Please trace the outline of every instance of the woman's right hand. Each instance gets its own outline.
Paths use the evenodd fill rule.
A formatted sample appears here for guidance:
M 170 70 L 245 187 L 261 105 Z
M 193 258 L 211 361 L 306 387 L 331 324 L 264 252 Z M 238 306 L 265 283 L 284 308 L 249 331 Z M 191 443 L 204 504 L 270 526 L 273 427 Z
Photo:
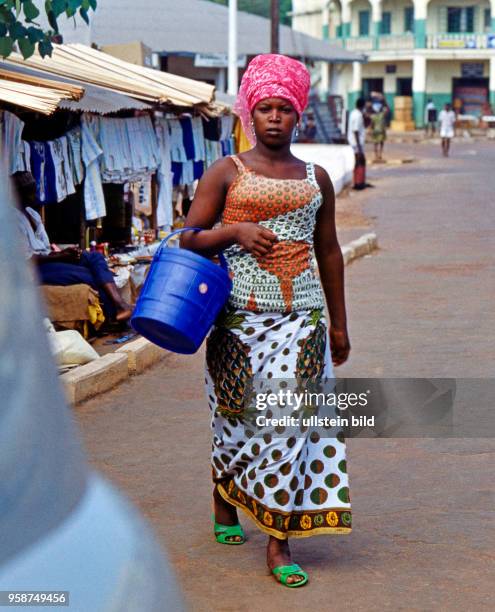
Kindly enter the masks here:
M 271 231 L 258 224 L 250 222 L 244 222 L 236 224 L 236 242 L 246 250 L 257 257 L 263 257 L 270 251 L 273 245 L 278 239 L 276 235 Z

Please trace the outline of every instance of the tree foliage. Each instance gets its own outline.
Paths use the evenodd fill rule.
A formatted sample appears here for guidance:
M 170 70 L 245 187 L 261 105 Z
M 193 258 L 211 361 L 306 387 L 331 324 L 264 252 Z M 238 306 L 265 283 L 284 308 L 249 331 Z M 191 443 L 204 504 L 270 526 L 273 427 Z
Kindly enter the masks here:
M 45 30 L 35 21 L 40 15 L 40 11 L 32 0 L 0 0 L 0 56 L 7 57 L 14 49 L 16 42 L 20 51 L 25 59 L 31 56 L 37 48 L 41 56 L 51 55 L 53 49 L 51 39 L 59 33 L 57 20 L 63 13 L 68 17 L 74 17 L 78 14 L 89 25 L 88 13 L 96 8 L 97 0 L 45 0 L 44 9 L 51 29 Z
M 270 18 L 271 9 L 270 8 L 270 0 L 238 0 L 238 10 L 262 16 L 266 18 Z M 280 23 L 286 25 L 291 25 L 291 18 L 286 14 L 292 10 L 292 0 L 279 0 L 280 19 Z M 227 6 L 228 4 L 228 0 L 211 0 L 213 2 Z

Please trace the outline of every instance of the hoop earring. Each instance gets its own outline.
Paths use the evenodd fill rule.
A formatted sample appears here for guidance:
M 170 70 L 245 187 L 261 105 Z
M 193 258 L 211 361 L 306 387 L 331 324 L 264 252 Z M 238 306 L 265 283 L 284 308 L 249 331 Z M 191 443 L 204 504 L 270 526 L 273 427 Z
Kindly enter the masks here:
M 296 124 L 295 131 L 295 137 L 297 138 L 299 134 L 299 124 Z
M 255 133 L 254 120 L 251 120 L 250 124 L 251 128 L 251 130 L 254 137 L 255 135 Z

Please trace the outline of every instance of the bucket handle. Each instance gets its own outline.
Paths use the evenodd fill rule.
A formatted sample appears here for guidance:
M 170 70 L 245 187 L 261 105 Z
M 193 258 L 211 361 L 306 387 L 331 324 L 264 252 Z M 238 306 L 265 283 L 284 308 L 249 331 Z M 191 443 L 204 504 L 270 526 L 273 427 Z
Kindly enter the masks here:
M 161 251 L 166 245 L 169 239 L 173 236 L 177 234 L 181 233 L 185 231 L 203 231 L 205 228 L 191 227 L 184 227 L 176 230 L 172 232 L 167 236 L 163 240 L 160 246 L 157 251 L 155 256 L 158 256 Z M 220 262 L 221 267 L 227 272 L 229 271 L 227 263 L 222 251 L 219 251 L 218 254 Z

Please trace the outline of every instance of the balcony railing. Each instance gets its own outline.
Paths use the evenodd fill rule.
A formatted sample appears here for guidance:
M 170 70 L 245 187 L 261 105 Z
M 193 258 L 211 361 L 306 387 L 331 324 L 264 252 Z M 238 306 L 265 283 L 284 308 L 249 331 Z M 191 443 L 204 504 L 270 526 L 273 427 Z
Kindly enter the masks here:
M 410 33 L 404 33 L 406 34 L 394 35 L 381 35 L 378 39 L 378 44 L 377 46 L 379 50 L 389 51 L 390 50 L 409 50 L 414 49 L 414 35 Z
M 345 39 L 345 48 L 350 51 L 372 51 L 374 48 L 374 37 L 366 37 L 350 37 Z
M 344 40 L 344 45 L 347 50 L 353 51 L 364 52 L 378 50 L 410 50 L 414 48 L 414 35 L 407 33 L 406 34 L 396 35 L 382 35 L 378 37 L 367 36 L 357 37 L 350 37 Z
M 480 49 L 495 48 L 495 36 L 490 34 L 447 33 L 427 34 L 426 45 L 427 49 Z
M 377 37 L 371 36 L 365 36 L 351 37 L 343 39 L 338 38 L 332 39 L 332 44 L 342 46 L 350 51 L 361 52 L 414 50 L 415 44 L 414 35 L 410 33 L 403 34 L 381 35 Z M 426 40 L 426 49 L 495 49 L 495 34 L 473 33 L 474 34 L 440 33 L 427 35 Z

